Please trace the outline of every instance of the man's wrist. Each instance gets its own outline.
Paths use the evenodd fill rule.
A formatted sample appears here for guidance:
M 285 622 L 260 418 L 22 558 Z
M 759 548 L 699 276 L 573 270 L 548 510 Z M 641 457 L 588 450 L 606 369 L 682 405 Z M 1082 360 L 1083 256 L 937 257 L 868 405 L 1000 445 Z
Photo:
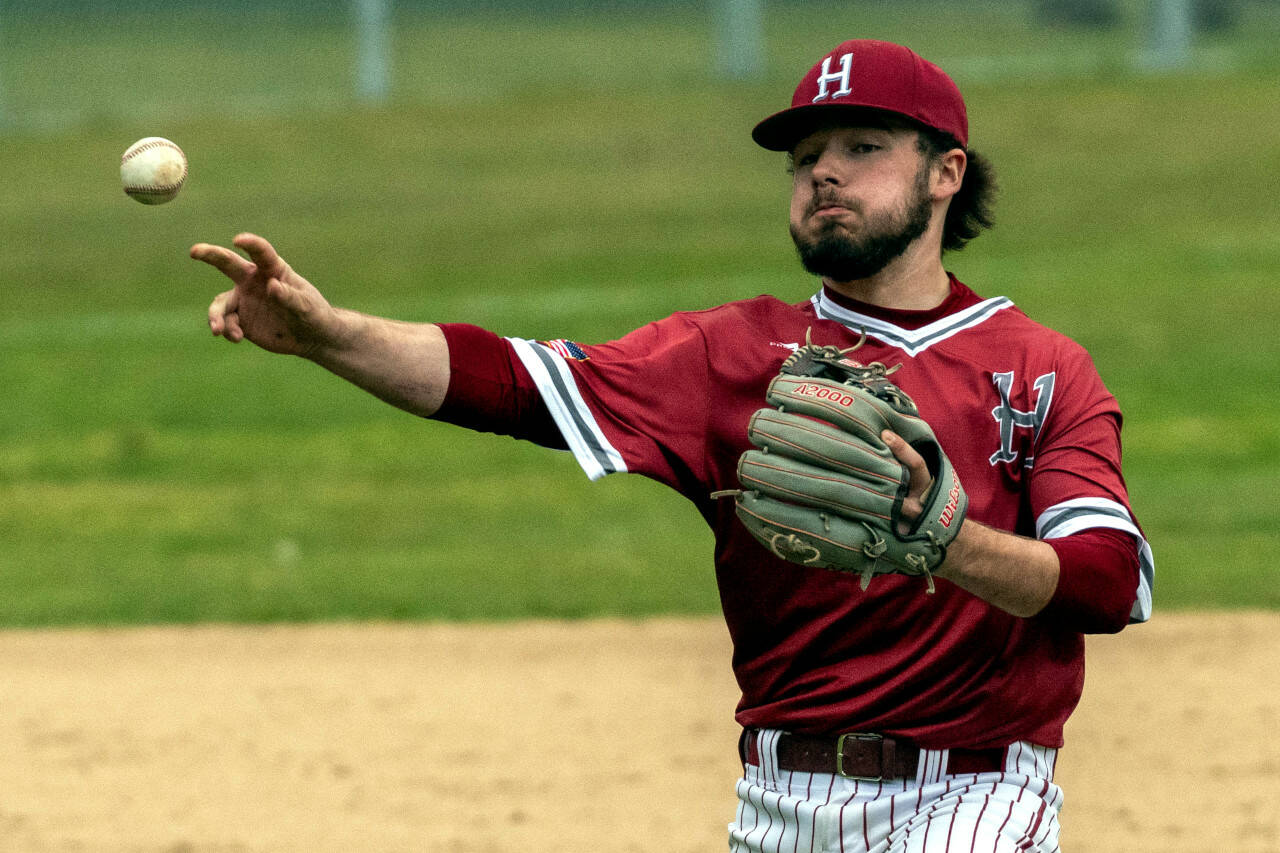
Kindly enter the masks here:
M 958 534 L 948 547 L 945 559 L 934 572 L 934 576 L 951 582 L 1011 614 L 1022 617 L 1033 616 L 1045 607 L 1052 598 L 1058 582 L 1059 565 L 1056 552 L 1046 543 L 996 529 L 966 518 Z
M 356 311 L 330 306 L 324 327 L 313 329 L 313 339 L 310 345 L 301 353 L 302 357 L 322 366 L 329 367 L 342 359 L 343 354 L 356 348 L 360 340 L 368 334 L 371 318 Z
M 972 561 L 974 554 L 982 552 L 981 539 L 995 531 L 971 519 L 965 517 L 955 537 L 947 547 L 945 557 L 934 573 L 936 577 L 952 581 L 963 576 L 965 565 Z

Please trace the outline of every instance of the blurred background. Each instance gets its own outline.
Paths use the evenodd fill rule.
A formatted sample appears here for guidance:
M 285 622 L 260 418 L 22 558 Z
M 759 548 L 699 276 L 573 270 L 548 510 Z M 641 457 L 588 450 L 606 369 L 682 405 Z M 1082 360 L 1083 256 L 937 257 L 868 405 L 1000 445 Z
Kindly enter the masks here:
M 1157 555 L 1156 607 L 1280 606 L 1269 568 L 1280 543 L 1280 435 L 1277 403 L 1280 115 L 1280 3 L 1275 0 L 872 0 L 868 2 L 476 0 L 318 2 L 0 0 L 0 386 L 0 625 L 356 619 L 472 619 L 714 612 L 710 536 L 684 500 L 636 477 L 589 484 L 569 456 L 418 420 L 367 397 L 313 366 L 210 338 L 204 309 L 223 281 L 185 256 L 194 241 L 228 242 L 241 229 L 262 233 L 336 304 L 408 320 L 473 322 L 510 336 L 604 341 L 668 313 L 766 293 L 799 302 L 816 288 L 795 260 L 784 222 L 789 183 L 782 159 L 751 144 L 750 126 L 787 103 L 800 74 L 846 37 L 899 40 L 950 71 L 968 97 L 973 146 L 993 159 L 1002 184 L 995 229 L 946 262 L 982 295 L 1008 295 L 1032 316 L 1083 342 L 1126 413 L 1126 468 L 1134 506 Z M 119 190 L 118 157 L 133 140 L 156 134 L 178 142 L 192 164 L 187 186 L 172 204 L 144 208 Z

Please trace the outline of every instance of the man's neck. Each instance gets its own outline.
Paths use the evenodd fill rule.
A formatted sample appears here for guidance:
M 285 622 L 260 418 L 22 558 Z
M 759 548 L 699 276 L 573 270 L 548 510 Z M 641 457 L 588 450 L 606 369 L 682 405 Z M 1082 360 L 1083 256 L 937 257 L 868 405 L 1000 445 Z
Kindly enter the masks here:
M 896 259 L 875 275 L 868 278 L 842 282 L 837 282 L 824 277 L 822 283 L 836 292 L 849 298 L 880 307 L 903 310 L 929 310 L 941 304 L 950 294 L 950 278 L 942 264 L 940 255 L 909 252 Z

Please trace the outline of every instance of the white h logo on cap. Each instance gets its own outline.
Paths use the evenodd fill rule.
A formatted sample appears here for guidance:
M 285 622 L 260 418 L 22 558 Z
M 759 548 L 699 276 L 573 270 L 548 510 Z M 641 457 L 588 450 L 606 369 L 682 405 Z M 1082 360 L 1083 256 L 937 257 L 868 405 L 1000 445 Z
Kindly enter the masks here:
M 851 94 L 850 83 L 850 77 L 852 53 L 846 53 L 840 57 L 840 70 L 834 73 L 830 71 L 831 56 L 824 58 L 821 65 L 822 74 L 817 78 L 818 90 L 818 95 L 812 99 L 814 103 L 827 98 L 836 98 Z M 841 86 L 835 93 L 828 93 L 828 83 L 840 80 Z

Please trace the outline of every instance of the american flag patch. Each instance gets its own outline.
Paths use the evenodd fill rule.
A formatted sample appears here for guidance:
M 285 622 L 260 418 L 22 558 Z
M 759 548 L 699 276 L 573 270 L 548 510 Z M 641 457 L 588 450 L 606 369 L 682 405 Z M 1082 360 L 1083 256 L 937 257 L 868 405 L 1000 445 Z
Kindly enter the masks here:
M 589 356 L 584 352 L 580 345 L 572 341 L 565 339 L 555 339 L 557 340 L 543 341 L 538 342 L 565 358 L 577 360 L 588 360 Z

